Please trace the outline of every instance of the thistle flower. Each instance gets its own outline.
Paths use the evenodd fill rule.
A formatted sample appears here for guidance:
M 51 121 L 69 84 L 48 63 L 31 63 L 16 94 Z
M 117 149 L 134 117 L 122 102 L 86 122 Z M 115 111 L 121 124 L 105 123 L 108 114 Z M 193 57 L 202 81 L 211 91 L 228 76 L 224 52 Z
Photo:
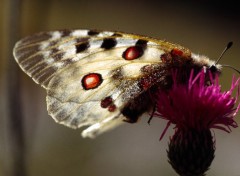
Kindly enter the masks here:
M 179 84 L 177 81 L 177 73 L 173 73 L 173 87 L 168 91 L 159 91 L 156 95 L 156 111 L 155 116 L 169 121 L 160 138 L 162 139 L 169 126 L 174 123 L 176 129 L 175 133 L 170 140 L 168 154 L 169 161 L 172 166 L 179 175 L 188 176 L 192 175 L 197 176 L 203 175 L 208 169 L 214 157 L 215 145 L 215 140 L 212 136 L 210 129 L 216 128 L 227 132 L 231 132 L 231 127 L 236 128 L 237 124 L 234 119 L 237 113 L 240 108 L 240 104 L 238 102 L 239 90 L 239 83 L 240 79 L 233 78 L 230 90 L 222 92 L 218 80 L 218 75 L 213 75 L 210 73 L 206 73 L 202 71 L 195 76 L 192 70 L 187 84 Z M 238 90 L 236 97 L 232 96 L 233 92 L 236 87 Z M 211 82 L 207 86 L 206 81 Z
M 210 85 L 206 85 L 206 76 L 203 70 L 194 78 L 192 70 L 188 83 L 189 84 L 178 84 L 176 78 L 176 71 L 173 75 L 173 86 L 168 92 L 160 91 L 157 94 L 157 107 L 155 115 L 160 118 L 168 120 L 168 123 L 164 131 L 161 136 L 161 140 L 164 135 L 167 129 L 171 124 L 175 124 L 177 129 L 194 129 L 200 131 L 208 129 L 215 128 L 223 130 L 227 132 L 231 132 L 230 127 L 237 128 L 237 123 L 233 120 L 240 108 L 240 104 L 235 108 L 239 94 L 239 86 L 238 86 L 240 79 L 233 78 L 231 87 L 229 91 L 221 92 L 221 88 L 218 81 L 218 77 L 216 74 L 214 80 L 213 77 L 209 72 L 210 81 Z M 236 97 L 231 97 L 233 92 L 236 87 L 238 87 L 238 92 Z

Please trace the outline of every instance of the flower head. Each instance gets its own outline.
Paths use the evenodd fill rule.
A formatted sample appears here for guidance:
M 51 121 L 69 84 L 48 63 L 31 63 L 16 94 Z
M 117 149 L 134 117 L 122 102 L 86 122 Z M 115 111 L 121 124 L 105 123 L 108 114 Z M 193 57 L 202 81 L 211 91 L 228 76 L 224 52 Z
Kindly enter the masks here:
M 171 89 L 167 91 L 160 91 L 156 93 L 156 111 L 155 116 L 168 120 L 168 123 L 160 138 L 161 140 L 170 124 L 175 124 L 176 128 L 175 134 L 171 137 L 167 153 L 168 153 L 169 162 L 177 173 L 180 175 L 189 176 L 203 176 L 210 166 L 214 158 L 215 146 L 215 140 L 211 133 L 210 128 L 216 128 L 228 132 L 232 131 L 230 127 L 236 128 L 237 124 L 234 119 L 240 107 L 240 103 L 237 103 L 239 93 L 239 86 L 240 78 L 236 80 L 234 76 L 230 90 L 221 93 L 221 88 L 218 82 L 218 75 L 213 75 L 210 73 L 206 73 L 202 71 L 195 76 L 192 70 L 188 82 L 189 83 L 178 83 L 177 77 L 181 76 L 174 72 L 173 77 L 173 84 Z M 235 88 L 238 88 L 237 96 L 233 97 L 232 95 Z M 207 82 L 211 82 L 208 85 Z
M 231 87 L 229 91 L 221 92 L 221 88 L 218 82 L 218 75 L 214 75 L 216 79 L 213 79 L 213 76 L 210 72 L 208 76 L 203 70 L 194 77 L 193 71 L 192 70 L 189 80 L 187 84 L 179 84 L 176 79 L 176 71 L 173 75 L 173 84 L 172 88 L 168 91 L 159 91 L 157 94 L 156 107 L 157 109 L 155 115 L 158 117 L 168 120 L 168 124 L 161 136 L 162 138 L 170 124 L 175 124 L 177 129 L 193 129 L 199 131 L 215 128 L 223 130 L 227 132 L 231 131 L 230 127 L 236 128 L 237 124 L 234 119 L 237 113 L 240 108 L 240 103 L 235 108 L 239 94 L 239 84 L 240 78 L 236 80 L 234 76 Z M 232 93 L 237 86 L 238 90 L 236 97 L 232 97 Z M 206 78 L 209 77 L 210 85 L 206 85 Z

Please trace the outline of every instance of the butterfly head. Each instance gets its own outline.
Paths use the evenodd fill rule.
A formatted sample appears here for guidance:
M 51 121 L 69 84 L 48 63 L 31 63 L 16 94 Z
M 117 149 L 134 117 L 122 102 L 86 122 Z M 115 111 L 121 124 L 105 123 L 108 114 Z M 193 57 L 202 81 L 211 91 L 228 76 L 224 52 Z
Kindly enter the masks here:
M 226 64 L 222 65 L 218 64 L 225 52 L 232 46 L 233 42 L 229 42 L 219 57 L 212 65 L 209 65 L 211 66 L 207 69 L 209 69 L 211 73 L 215 73 L 219 72 L 220 74 L 221 67 L 227 67 L 232 69 L 240 74 L 240 70 L 230 65 L 224 65 Z
M 214 64 L 210 66 L 206 69 L 209 71 L 214 74 L 217 74 L 221 72 L 221 67 L 223 67 L 219 64 Z

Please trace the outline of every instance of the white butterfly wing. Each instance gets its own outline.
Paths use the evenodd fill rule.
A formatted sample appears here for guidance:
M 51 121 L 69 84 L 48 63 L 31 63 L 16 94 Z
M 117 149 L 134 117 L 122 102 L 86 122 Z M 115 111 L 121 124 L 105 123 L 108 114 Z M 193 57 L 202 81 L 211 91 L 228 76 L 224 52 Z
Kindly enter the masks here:
M 43 86 L 47 91 L 47 107 L 49 113 L 57 122 L 73 128 L 78 128 L 87 125 L 92 125 L 82 132 L 83 137 L 92 137 L 120 124 L 124 118 L 121 111 L 127 103 L 142 93 L 145 90 L 139 86 L 139 82 L 145 74 L 141 69 L 149 65 L 160 64 L 160 57 L 165 51 L 163 46 L 147 38 L 128 34 L 109 32 L 98 32 L 86 30 L 76 30 L 72 31 L 58 31 L 36 34 L 26 38 L 17 43 L 14 49 L 14 55 L 16 60 L 22 69 L 37 83 Z
M 76 45 L 82 41 L 87 41 L 91 36 L 88 35 L 89 32 L 92 36 L 94 33 L 88 30 L 77 30 L 73 31 L 69 30 L 62 30 L 64 31 L 43 32 L 32 35 L 24 38 L 18 42 L 16 44 L 13 52 L 15 59 L 24 72 L 26 72 L 36 83 L 42 85 L 45 89 L 47 86 L 49 81 L 54 75 L 58 71 L 63 68 L 71 62 L 72 63 L 78 61 L 73 59 L 76 55 L 76 51 L 77 49 Z M 101 37 L 107 37 L 112 35 L 112 32 L 104 32 L 98 35 Z M 89 53 L 85 54 L 77 58 L 82 58 L 85 56 L 89 55 Z

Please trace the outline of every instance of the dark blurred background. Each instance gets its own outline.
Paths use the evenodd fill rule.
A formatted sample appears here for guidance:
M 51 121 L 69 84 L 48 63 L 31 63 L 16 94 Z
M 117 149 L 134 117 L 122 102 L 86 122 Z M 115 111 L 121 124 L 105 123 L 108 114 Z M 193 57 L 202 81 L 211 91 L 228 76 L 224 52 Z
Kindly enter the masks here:
M 234 45 L 225 55 L 221 63 L 232 65 L 238 69 L 240 68 L 240 11 L 236 1 L 175 1 L 127 0 L 99 0 L 0 0 L 0 18 L 1 22 L 0 35 L 0 116 L 0 175 L 4 176 L 9 175 L 50 176 L 54 175 L 63 176 L 67 175 L 76 176 L 97 176 L 102 175 L 113 176 L 143 176 L 176 175 L 168 163 L 166 153 L 169 137 L 174 131 L 170 128 L 162 141 L 158 140 L 166 124 L 165 120 L 153 119 L 151 126 L 147 125 L 148 115 L 144 116 L 138 124 L 126 124 L 93 140 L 80 138 L 82 129 L 74 130 L 58 124 L 47 114 L 45 99 L 46 91 L 37 85 L 17 67 L 11 53 L 13 44 L 22 37 L 36 32 L 70 28 L 96 29 L 120 31 L 145 35 L 178 43 L 190 49 L 196 53 L 207 55 L 214 60 L 218 57 L 228 42 L 233 41 Z M 207 175 L 213 176 L 240 175 L 240 129 L 236 128 L 230 134 L 214 129 L 216 140 L 216 156 Z M 226 68 L 223 72 L 221 79 L 223 91 L 230 87 L 232 75 L 236 72 Z M 12 114 L 17 114 L 17 119 L 11 118 Z M 23 161 L 20 165 L 13 160 Z M 239 115 L 236 119 L 239 123 Z M 16 169 L 23 173 L 17 173 Z M 14 149 L 20 151 L 15 153 Z

